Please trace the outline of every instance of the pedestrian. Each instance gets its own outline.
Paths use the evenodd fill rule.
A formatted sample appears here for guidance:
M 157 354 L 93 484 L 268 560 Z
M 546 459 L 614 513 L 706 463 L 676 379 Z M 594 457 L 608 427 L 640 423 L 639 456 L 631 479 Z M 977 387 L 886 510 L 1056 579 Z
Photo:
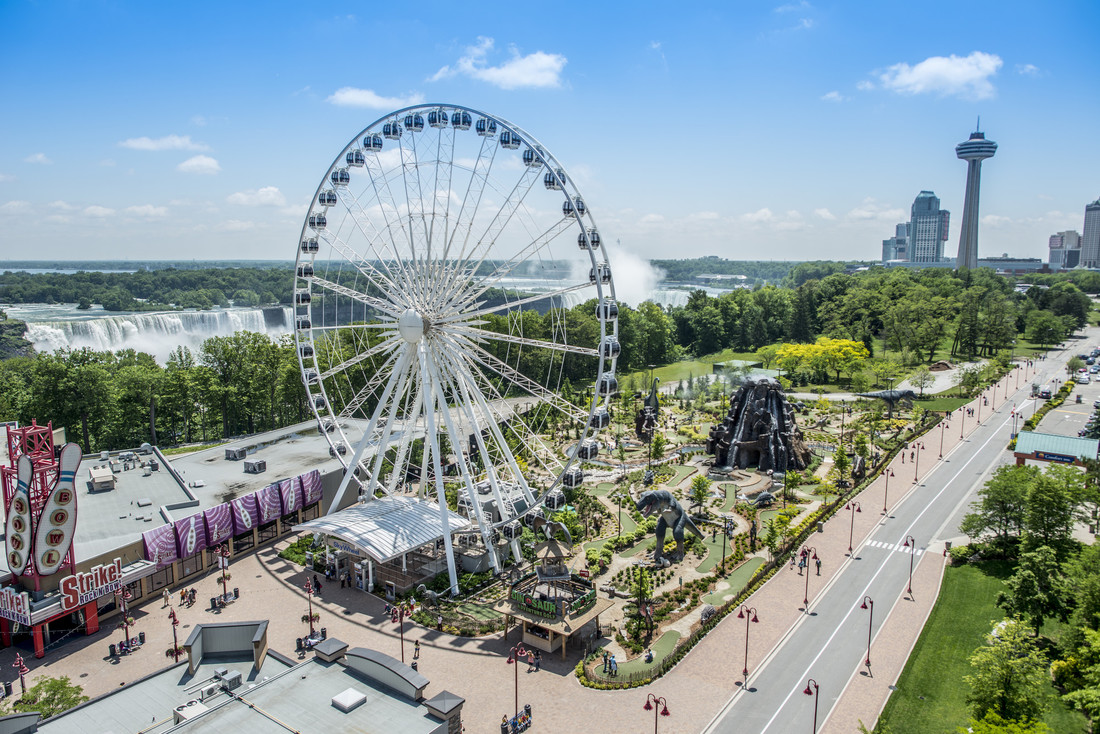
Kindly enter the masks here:
M 181 606 L 185 603 L 187 591 L 185 589 L 180 591 L 180 602 Z
M 816 575 L 820 577 L 821 565 L 821 559 L 817 558 L 815 562 L 816 564 Z
M 715 541 L 717 528 L 712 528 L 712 542 L 714 542 Z
M 313 573 L 313 580 L 316 594 L 320 594 L 322 589 L 322 585 L 316 573 Z
M 535 666 L 535 656 L 533 652 L 528 652 L 528 668 L 527 672 L 531 672 Z
M 542 661 L 541 651 L 535 650 L 535 672 L 539 672 L 541 668 L 541 659 Z
M 911 462 L 914 461 L 915 452 L 911 450 L 910 453 L 910 460 Z
M 170 602 L 170 594 L 166 587 L 163 591 L 162 596 L 163 600 L 163 604 L 162 608 L 167 607 Z
M 420 643 L 418 639 L 414 643 L 414 654 L 413 656 L 414 660 L 419 658 L 420 652 Z
M 443 619 L 442 615 L 437 615 L 437 631 L 442 632 L 443 630 Z
M 605 648 L 602 653 L 603 667 L 603 672 L 605 675 L 608 671 L 609 655 Z
M 796 560 L 795 562 L 795 558 L 792 554 L 790 561 L 790 567 L 792 570 L 795 568 Z
M 800 576 L 803 575 L 803 570 L 806 565 L 806 560 L 805 556 L 800 558 L 798 565 L 798 571 Z

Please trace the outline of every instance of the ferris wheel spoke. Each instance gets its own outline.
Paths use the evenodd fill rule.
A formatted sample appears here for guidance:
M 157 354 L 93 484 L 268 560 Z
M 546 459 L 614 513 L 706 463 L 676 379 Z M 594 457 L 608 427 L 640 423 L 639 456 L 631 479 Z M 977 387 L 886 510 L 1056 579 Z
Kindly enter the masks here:
M 509 311 L 526 306 L 533 303 L 550 300 L 553 305 L 554 299 L 570 293 L 595 287 L 590 283 L 585 282 L 566 286 L 553 290 L 539 293 L 526 297 L 485 308 L 477 308 L 482 304 L 474 304 L 475 310 L 463 311 L 440 319 L 439 323 L 451 323 L 477 319 L 479 317 L 503 311 Z
M 399 482 L 403 482 L 408 475 L 408 466 L 407 461 L 412 443 L 415 436 L 417 423 L 420 416 L 424 397 L 424 380 L 415 381 L 415 396 L 412 402 L 411 408 L 406 404 L 398 446 L 393 462 L 393 470 L 390 479 L 385 488 L 386 494 L 393 494 Z M 427 456 L 426 436 L 423 450 L 424 456 Z M 421 474 L 421 481 L 426 480 L 426 475 Z
M 482 136 L 479 152 L 469 180 L 451 237 L 448 241 L 443 260 L 449 259 L 454 240 L 458 237 L 462 237 L 458 255 L 455 258 L 456 262 L 463 262 L 473 227 L 473 221 L 480 204 L 495 158 L 498 147 L 492 143 L 493 137 Z
M 363 404 L 385 383 L 392 368 L 398 361 L 399 352 L 395 351 L 367 381 L 363 388 L 356 392 L 339 413 L 340 417 L 347 418 L 353 418 Z
M 464 263 L 470 263 L 476 259 L 477 263 L 472 270 L 476 273 L 487 258 L 496 242 L 497 238 L 511 220 L 513 216 L 535 184 L 540 178 L 532 167 L 525 167 L 518 180 L 505 200 L 481 235 L 475 240 L 468 257 L 464 258 Z M 477 255 L 478 247 L 484 245 L 481 255 Z
M 382 259 L 377 260 L 386 270 L 385 274 L 363 257 L 333 232 L 325 230 L 322 234 L 322 238 L 338 253 L 376 288 L 392 301 L 403 304 L 401 284 L 402 277 L 394 274 L 389 268 L 388 264 Z M 357 221 L 353 213 L 352 220 Z
M 392 317 L 396 317 L 401 313 L 400 306 L 373 296 L 369 296 L 361 292 L 326 279 L 314 276 L 312 282 L 325 289 L 359 302 Z
M 416 152 L 416 138 L 419 133 L 411 132 L 401 138 L 399 146 L 401 157 L 401 169 L 405 193 L 408 224 L 410 251 L 409 256 L 414 265 L 423 265 L 427 243 L 427 228 L 423 208 L 423 195 Z M 421 279 L 415 279 L 410 285 L 423 296 Z M 425 241 L 417 246 L 422 234 Z M 409 146 L 405 145 L 406 136 L 410 142 Z
M 367 497 L 372 497 L 379 486 L 382 467 L 392 439 L 400 405 L 405 403 L 412 375 L 417 368 L 417 360 L 409 358 L 404 361 L 404 368 L 398 374 L 396 389 L 379 401 L 374 415 L 385 415 L 384 425 L 376 434 L 377 438 L 375 442 L 376 448 L 366 490 Z M 410 346 L 405 350 L 405 354 L 411 354 L 415 348 Z M 372 415 L 372 423 L 378 426 L 378 422 Z
M 574 406 L 490 353 L 472 341 L 462 339 L 455 342 L 457 351 L 473 362 L 497 374 L 516 387 L 552 405 L 575 421 L 583 423 L 587 420 L 587 416 Z
M 391 288 L 383 288 L 391 297 L 401 290 L 397 287 L 405 277 L 403 271 L 400 276 L 390 269 L 390 258 L 399 264 L 399 259 L 396 255 L 392 258 L 385 257 L 376 245 L 382 242 L 388 241 L 391 233 L 387 230 L 379 231 L 370 224 L 370 220 L 356 198 L 344 187 L 339 187 L 338 196 L 345 207 L 356 229 L 366 241 L 366 245 L 375 254 L 375 260 L 386 270 L 385 275 L 372 263 L 344 242 L 339 236 L 327 229 L 322 232 L 322 238 L 351 264 L 380 287 L 383 283 L 390 284 Z M 368 227 L 373 233 L 367 232 Z
M 370 330 L 391 330 L 395 328 L 395 322 L 391 319 L 390 321 L 372 322 L 364 323 L 342 324 L 315 325 L 311 327 L 313 331 L 327 332 L 328 331 L 349 331 L 365 329 Z
M 371 359 L 376 355 L 391 351 L 397 348 L 401 340 L 400 336 L 395 335 L 388 338 L 384 341 L 322 372 L 320 376 L 322 380 L 344 371 L 366 360 Z
M 367 156 L 366 168 L 370 177 L 372 189 L 385 225 L 385 231 L 388 235 L 383 238 L 392 253 L 392 257 L 397 267 L 401 269 L 407 282 L 409 276 L 404 267 L 404 258 L 397 246 L 394 235 L 395 229 L 400 231 L 402 237 L 412 248 L 412 235 L 405 228 L 404 220 L 397 205 L 388 177 L 383 171 L 376 156 Z M 379 259 L 385 262 L 386 258 L 375 252 L 380 255 Z
M 529 347 L 538 348 L 590 357 L 598 357 L 598 351 L 594 349 L 575 346 L 497 332 L 474 328 L 462 324 L 451 326 L 454 330 L 469 338 L 477 340 L 491 340 L 507 342 Z

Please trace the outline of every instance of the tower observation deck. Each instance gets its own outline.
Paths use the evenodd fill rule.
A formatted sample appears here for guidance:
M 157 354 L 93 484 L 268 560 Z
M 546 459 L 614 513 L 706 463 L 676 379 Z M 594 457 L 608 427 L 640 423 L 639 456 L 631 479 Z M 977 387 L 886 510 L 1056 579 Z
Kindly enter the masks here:
M 976 268 L 978 259 L 978 234 L 981 162 L 985 159 L 993 157 L 997 149 L 997 143 L 986 139 L 984 133 L 975 130 L 968 139 L 956 146 L 957 157 L 968 162 L 967 179 L 958 253 L 956 268 Z

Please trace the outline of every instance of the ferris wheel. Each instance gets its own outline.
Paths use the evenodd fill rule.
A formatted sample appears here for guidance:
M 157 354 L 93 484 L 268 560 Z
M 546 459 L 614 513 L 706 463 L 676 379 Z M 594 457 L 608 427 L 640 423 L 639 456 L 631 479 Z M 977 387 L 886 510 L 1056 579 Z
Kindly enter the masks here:
M 331 508 L 338 508 L 349 489 L 363 499 L 404 494 L 437 501 L 443 513 L 447 491 L 476 526 L 495 570 L 500 571 L 499 552 L 508 544 L 517 558 L 522 524 L 564 505 L 563 487 L 576 487 L 583 481 L 582 461 L 594 458 L 600 446 L 594 436 L 610 424 L 609 401 L 617 391 L 617 305 L 611 269 L 592 212 L 560 162 L 530 134 L 501 118 L 461 106 L 432 104 L 405 108 L 382 117 L 351 139 L 324 174 L 303 225 L 297 253 L 294 295 L 296 346 L 310 405 L 331 450 L 348 469 Z M 582 320 L 570 309 L 583 303 L 592 309 Z

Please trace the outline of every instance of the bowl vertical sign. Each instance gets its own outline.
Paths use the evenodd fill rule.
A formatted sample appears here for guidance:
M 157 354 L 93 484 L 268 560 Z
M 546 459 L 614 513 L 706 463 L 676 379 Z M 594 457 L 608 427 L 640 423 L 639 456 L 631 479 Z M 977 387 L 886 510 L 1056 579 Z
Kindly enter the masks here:
M 76 443 L 68 443 L 61 449 L 58 480 L 47 498 L 37 524 L 34 549 L 36 564 L 40 575 L 47 576 L 57 572 L 66 557 L 74 535 L 77 512 L 74 480 L 82 458 L 81 448 Z
M 7 510 L 6 537 L 8 566 L 13 575 L 20 575 L 24 573 L 31 557 L 32 532 L 31 527 L 31 511 L 29 489 L 33 474 L 33 466 L 29 457 L 23 455 L 18 458 L 17 471 L 17 486 Z

